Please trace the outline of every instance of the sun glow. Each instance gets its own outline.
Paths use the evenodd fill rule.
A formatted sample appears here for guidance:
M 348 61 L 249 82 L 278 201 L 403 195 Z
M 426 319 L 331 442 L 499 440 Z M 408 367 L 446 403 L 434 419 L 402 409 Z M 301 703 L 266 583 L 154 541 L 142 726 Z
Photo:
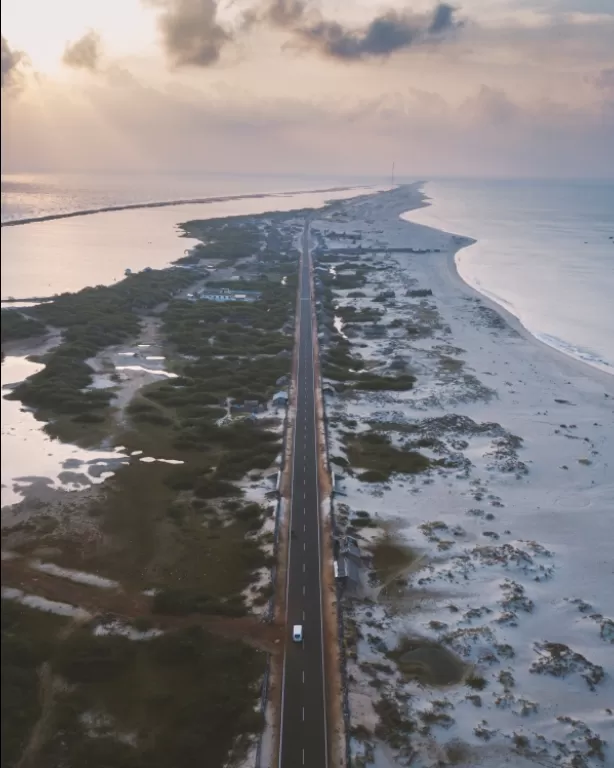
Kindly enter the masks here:
M 115 56 L 137 55 L 150 47 L 156 40 L 155 15 L 144 10 L 139 0 L 4 0 L 1 7 L 1 19 L 2 33 L 13 50 L 20 50 L 26 53 L 34 70 L 47 75 L 58 75 L 65 69 L 62 64 L 62 57 L 67 43 L 77 40 L 91 29 L 95 30 L 102 38 L 105 53 Z

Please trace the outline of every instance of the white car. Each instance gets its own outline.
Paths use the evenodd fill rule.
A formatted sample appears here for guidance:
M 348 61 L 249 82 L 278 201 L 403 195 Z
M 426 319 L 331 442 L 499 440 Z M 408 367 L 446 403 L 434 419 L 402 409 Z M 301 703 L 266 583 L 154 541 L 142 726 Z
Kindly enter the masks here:
M 303 629 L 302 625 L 294 625 L 293 627 L 292 638 L 294 642 L 299 643 L 303 643 Z

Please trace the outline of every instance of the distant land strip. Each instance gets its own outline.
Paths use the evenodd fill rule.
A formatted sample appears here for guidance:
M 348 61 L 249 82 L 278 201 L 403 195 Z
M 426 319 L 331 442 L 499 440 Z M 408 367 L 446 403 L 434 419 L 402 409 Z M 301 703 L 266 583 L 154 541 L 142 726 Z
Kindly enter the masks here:
M 360 188 L 355 186 L 343 186 L 339 187 L 281 192 L 257 193 L 241 195 L 191 199 L 187 199 L 142 203 L 136 203 L 114 206 L 108 206 L 92 209 L 87 209 L 64 213 L 51 214 L 43 216 L 9 220 L 1 222 L 1 227 L 16 226 L 39 222 L 90 215 L 107 212 L 148 208 L 154 208 L 194 204 L 206 204 L 248 199 L 257 199 L 267 197 L 286 197 L 301 194 L 313 194 L 342 191 Z
M 54 296 L 38 297 L 16 298 L 11 296 L 1 299 L 0 301 L 2 305 L 6 304 L 19 303 L 33 303 L 35 302 L 39 303 L 50 302 L 57 298 L 57 295 Z

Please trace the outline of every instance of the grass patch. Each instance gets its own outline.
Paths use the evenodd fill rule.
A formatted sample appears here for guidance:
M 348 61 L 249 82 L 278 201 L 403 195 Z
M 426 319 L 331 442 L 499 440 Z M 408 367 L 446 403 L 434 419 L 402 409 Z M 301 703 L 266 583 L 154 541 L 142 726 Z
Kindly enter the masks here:
M 387 376 L 381 376 L 370 373 L 357 376 L 352 387 L 357 390 L 374 391 L 408 391 L 412 389 L 416 379 L 412 374 L 401 374 L 395 377 Z
M 409 678 L 415 679 L 426 685 L 446 685 L 461 682 L 467 666 L 456 656 L 440 644 L 423 638 L 415 637 L 402 637 L 396 648 L 388 652 L 388 656 L 397 663 L 399 670 Z
M 383 696 L 380 700 L 374 703 L 374 709 L 379 719 L 379 721 L 375 729 L 375 733 L 377 737 L 385 741 L 394 748 L 399 749 L 406 746 L 407 740 L 410 734 L 416 729 L 416 723 L 402 714 L 396 701 L 392 697 Z
M 41 703 L 39 695 L 39 667 L 50 658 L 54 648 L 56 635 L 68 622 L 65 618 L 27 608 L 11 601 L 2 599 L 1 605 L 2 651 L 1 667 L 2 735 L 2 766 L 16 766 L 30 736 L 31 730 L 41 714 Z
M 465 684 L 472 689 L 480 691 L 484 689 L 488 684 L 486 679 L 482 676 L 472 674 L 465 679 Z
M 137 335 L 140 328 L 140 313 L 168 300 L 177 291 L 193 282 L 194 276 L 178 270 L 152 270 L 129 276 L 117 284 L 84 289 L 74 294 L 62 294 L 50 302 L 29 309 L 29 316 L 40 324 L 47 324 L 63 329 L 63 342 L 46 357 L 44 368 L 15 387 L 6 397 L 18 400 L 42 413 L 43 417 L 57 416 L 80 417 L 84 414 L 107 410 L 113 394 L 102 390 L 86 390 L 92 379 L 93 371 L 85 361 L 109 345 L 120 344 Z
M 388 534 L 377 540 L 373 545 L 371 550 L 372 554 L 372 566 L 380 583 L 385 584 L 393 577 L 407 568 L 416 560 L 417 556 L 415 552 L 411 548 L 401 544 Z
M 428 458 L 415 451 L 396 448 L 387 435 L 374 432 L 364 434 L 354 435 L 346 435 L 344 439 L 348 460 L 353 467 L 363 468 L 371 473 L 376 472 L 375 476 L 371 474 L 366 478 L 364 473 L 358 477 L 367 482 L 382 482 L 389 479 L 392 474 L 399 473 L 413 474 L 425 471 L 431 466 L 431 462 Z
M 265 655 L 236 641 L 216 638 L 198 626 L 167 634 L 145 642 L 133 642 L 122 637 L 95 637 L 87 626 L 73 632 L 60 646 L 53 660 L 53 669 L 75 688 L 62 696 L 56 709 L 56 727 L 44 749 L 49 765 L 69 765 L 75 768 L 112 765 L 133 768 L 149 765 L 164 768 L 201 764 L 203 754 L 209 767 L 224 766 L 236 741 L 262 729 L 262 717 L 254 708 L 258 694 L 259 680 L 264 670 Z M 93 729 L 80 719 L 81 712 L 91 712 L 103 717 L 106 725 L 94 727 L 97 739 L 87 734 Z M 114 733 L 131 733 L 130 743 L 126 744 L 113 737 Z
M 44 323 L 29 316 L 16 309 L 1 309 L 1 343 L 5 342 L 24 339 L 44 334 L 46 330 Z

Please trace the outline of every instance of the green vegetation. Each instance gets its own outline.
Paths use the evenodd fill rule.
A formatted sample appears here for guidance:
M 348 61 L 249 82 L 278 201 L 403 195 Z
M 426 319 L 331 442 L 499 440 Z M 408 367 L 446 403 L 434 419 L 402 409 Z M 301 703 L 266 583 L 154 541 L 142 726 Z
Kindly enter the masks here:
M 92 371 L 85 361 L 109 345 L 121 343 L 136 335 L 140 328 L 140 313 L 167 301 L 177 291 L 188 286 L 195 277 L 182 270 L 152 270 L 132 275 L 112 286 L 87 288 L 74 294 L 62 294 L 51 302 L 28 309 L 28 313 L 35 321 L 60 328 L 64 331 L 64 342 L 47 356 L 45 368 L 18 385 L 7 397 L 18 400 L 48 416 L 68 416 L 83 420 L 82 414 L 105 410 L 109 405 L 111 393 L 99 390 L 83 391 L 92 382 Z
M 292 247 L 293 239 L 292 235 L 277 228 L 275 224 L 285 219 L 289 214 L 281 212 L 272 212 L 261 216 L 241 216 L 237 217 L 190 221 L 181 225 L 186 237 L 198 239 L 202 241 L 190 255 L 179 260 L 183 263 L 195 263 L 199 260 L 223 259 L 221 266 L 236 266 L 237 262 L 257 254 L 260 260 L 269 262 L 274 261 L 296 260 L 297 256 Z M 296 210 L 291 215 L 297 217 L 308 212 Z
M 359 323 L 372 323 L 377 322 L 382 318 L 385 313 L 384 310 L 373 308 L 358 309 L 352 305 L 338 307 L 335 310 L 336 314 L 339 315 L 346 324 Z
M 465 679 L 465 684 L 472 689 L 481 691 L 488 685 L 487 680 L 483 676 L 472 674 Z
M 23 339 L 43 334 L 46 329 L 43 323 L 22 313 L 22 311 L 15 309 L 1 309 L 1 342 L 4 343 L 10 341 Z
M 341 382 L 354 389 L 368 391 L 406 391 L 412 389 L 416 379 L 412 374 L 400 374 L 396 376 L 384 376 L 374 373 L 365 371 L 365 361 L 361 358 L 354 357 L 351 353 L 351 343 L 345 339 L 340 339 L 336 343 L 331 344 L 325 355 L 322 370 L 323 376 Z
M 373 268 L 364 266 L 351 267 L 355 270 L 353 274 L 336 274 L 328 272 L 323 272 L 319 273 L 319 278 L 324 286 L 329 286 L 337 290 L 360 289 L 367 283 L 367 274 Z
M 375 733 L 377 737 L 385 741 L 394 748 L 399 749 L 406 747 L 409 735 L 415 730 L 416 726 L 415 722 L 403 716 L 395 699 L 387 696 L 383 696 L 380 700 L 374 703 L 374 709 L 379 719 L 379 721 L 375 729 Z
M 158 592 L 155 597 L 153 609 L 155 613 L 170 615 L 184 615 L 197 614 L 232 616 L 236 617 L 245 615 L 246 609 L 240 596 L 234 596 L 227 600 L 194 590 L 176 589 L 169 589 Z
M 353 385 L 355 389 L 374 391 L 407 391 L 412 389 L 416 380 L 414 376 L 410 374 L 401 374 L 395 377 L 387 376 L 381 376 L 374 374 L 364 374 L 356 378 Z
M 354 467 L 363 468 L 372 473 L 365 477 L 365 472 L 358 478 L 368 482 L 382 482 L 389 479 L 393 473 L 417 473 L 427 470 L 431 465 L 431 461 L 420 453 L 410 450 L 396 448 L 388 435 L 375 432 L 369 432 L 363 434 L 355 435 L 351 433 L 346 433 L 344 441 L 349 462 Z
M 196 263 L 201 259 L 223 259 L 228 266 L 232 265 L 237 261 L 248 257 L 258 250 L 262 242 L 263 236 L 255 221 L 250 217 L 239 217 L 231 219 L 216 219 L 191 221 L 181 224 L 186 237 L 196 238 L 204 241 L 196 246 L 190 255 L 181 259 L 180 263 Z
M 382 584 L 387 584 L 391 578 L 407 569 L 416 559 L 416 552 L 410 548 L 400 543 L 389 534 L 387 534 L 374 543 L 372 549 L 372 565 L 378 580 Z
M 262 716 L 255 711 L 266 655 L 239 642 L 215 636 L 197 626 L 167 633 L 138 643 L 119 636 L 95 636 L 91 625 L 75 626 L 67 633 L 69 620 L 2 600 L 2 766 L 18 765 L 28 743 L 35 766 L 69 765 L 73 768 L 145 768 L 185 768 L 201 763 L 205 754 L 207 767 L 220 768 L 227 763 L 229 753 L 262 727 Z M 33 725 L 45 721 L 34 745 L 31 741 Z
M 199 357 L 199 367 L 220 365 L 218 378 L 227 377 L 230 372 L 221 365 L 224 361 L 214 359 L 221 356 L 228 357 L 262 355 L 277 355 L 282 352 L 289 353 L 293 346 L 293 337 L 278 331 L 293 315 L 296 289 L 291 285 L 274 284 L 269 281 L 255 281 L 249 284 L 253 290 L 261 291 L 261 300 L 253 303 L 234 302 L 226 304 L 203 301 L 196 302 L 180 301 L 172 302 L 163 316 L 164 325 L 163 330 L 169 341 L 180 354 Z M 185 369 L 186 377 L 199 370 L 196 364 Z
M 425 685 L 446 685 L 460 682 L 467 668 L 464 662 L 441 644 L 425 638 L 404 636 L 400 640 L 396 647 L 387 653 L 388 657 L 396 662 L 400 671 L 409 678 L 416 679 Z
M 16 766 L 28 741 L 32 728 L 40 716 L 41 704 L 39 697 L 39 668 L 50 656 L 53 649 L 55 633 L 66 624 L 66 619 L 50 614 L 26 608 L 3 598 L 1 605 L 2 654 L 1 660 L 2 700 L 2 766 Z
M 391 475 L 387 472 L 379 470 L 367 470 L 363 472 L 358 474 L 358 479 L 364 482 L 374 483 L 387 482 Z
M 377 523 L 373 520 L 368 512 L 363 510 L 359 510 L 354 513 L 349 529 L 368 528 L 377 528 Z

